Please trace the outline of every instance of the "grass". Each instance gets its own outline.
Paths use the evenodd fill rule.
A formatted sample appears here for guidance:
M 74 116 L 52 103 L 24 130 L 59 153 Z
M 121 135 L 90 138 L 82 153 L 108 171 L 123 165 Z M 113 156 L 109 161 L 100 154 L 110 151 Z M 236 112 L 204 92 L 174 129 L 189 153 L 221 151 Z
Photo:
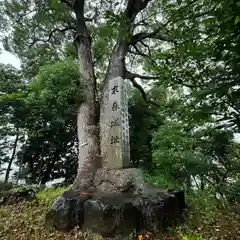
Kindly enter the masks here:
M 64 192 L 67 188 L 56 188 L 58 189 L 48 188 L 50 189 L 45 189 L 37 193 L 37 199 L 33 201 L 28 201 L 17 203 L 13 205 L 4 205 L 0 206 L 0 240 L 61 240 L 80 239 L 84 239 L 101 240 L 100 236 L 90 233 L 84 234 L 77 230 L 79 229 L 75 229 L 70 233 L 64 233 L 58 232 L 48 228 L 45 224 L 45 216 L 47 211 L 55 199 Z
M 36 194 L 37 199 L 33 201 L 26 201 L 17 203 L 13 205 L 0 205 L 0 240 L 74 240 L 78 239 L 93 240 L 100 240 L 104 239 L 100 236 L 91 232 L 83 233 L 77 228 L 69 233 L 62 233 L 54 230 L 45 225 L 45 217 L 48 210 L 55 200 L 59 196 L 69 188 L 58 187 L 60 188 L 47 188 L 41 191 Z M 170 238 L 166 237 L 159 237 L 153 239 L 165 239 L 172 240 L 175 238 Z M 135 239 L 133 234 L 129 235 L 129 239 Z
M 64 188 L 47 188 L 37 193 L 37 199 L 33 201 L 28 201 L 17 203 L 13 205 L 0 205 L 0 240 L 74 240 L 78 239 L 93 240 L 101 240 L 102 237 L 91 232 L 83 233 L 77 228 L 69 233 L 62 233 L 49 228 L 45 224 L 45 218 L 47 211 L 58 196 L 59 196 L 68 188 Z M 194 205 L 189 215 L 189 220 L 184 224 L 172 230 L 172 236 L 159 236 L 148 239 L 163 240 L 174 240 L 178 239 L 183 240 L 200 240 L 209 239 L 213 240 L 238 239 L 234 237 L 240 236 L 240 218 L 239 205 L 233 206 L 229 206 L 223 209 L 216 209 L 210 206 L 215 206 L 208 200 L 205 204 L 203 200 L 207 196 L 198 196 L 193 197 L 191 200 Z M 129 237 L 129 239 L 134 239 L 133 237 Z M 190 198 L 186 201 L 190 202 Z

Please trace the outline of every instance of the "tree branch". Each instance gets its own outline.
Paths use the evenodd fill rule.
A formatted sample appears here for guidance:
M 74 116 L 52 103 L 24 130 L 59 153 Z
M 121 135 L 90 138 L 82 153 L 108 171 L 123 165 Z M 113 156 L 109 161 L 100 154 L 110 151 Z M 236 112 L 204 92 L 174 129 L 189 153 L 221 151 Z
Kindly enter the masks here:
M 149 80 L 159 79 L 159 77 L 155 76 L 146 76 L 134 73 L 127 71 L 126 70 L 125 77 L 128 79 L 138 78 L 142 79 Z
M 69 1 L 65 0 L 61 0 L 61 2 L 65 3 L 68 7 L 73 8 L 73 3 L 72 5 Z
M 16 23 L 20 23 L 23 18 L 26 17 L 28 17 L 26 16 L 32 13 L 37 11 L 38 10 L 34 9 L 28 12 L 24 12 L 24 14 L 20 15 L 18 19 L 16 19 Z
M 146 93 L 145 92 L 141 85 L 137 83 L 135 79 L 133 78 L 131 79 L 129 79 L 132 83 L 134 87 L 138 89 L 140 92 L 142 96 L 146 103 L 147 101 L 148 103 Z
M 131 45 L 134 45 L 139 42 L 145 39 L 149 38 L 153 38 L 164 41 L 175 43 L 177 43 L 177 41 L 174 41 L 176 40 L 170 38 L 170 37 L 162 35 L 161 33 L 160 35 L 160 32 L 162 28 L 162 26 L 153 31 L 148 33 L 146 32 L 141 32 L 136 34 L 132 36 L 131 43 Z
M 147 7 L 148 3 L 152 0 L 128 0 L 127 6 L 125 12 L 125 14 L 124 14 L 129 21 L 132 22 L 133 22 L 133 21 L 138 13 Z
M 212 9 L 202 12 L 199 13 L 194 15 L 195 16 L 192 16 L 196 18 L 201 17 L 210 13 L 216 9 L 216 7 L 221 3 L 219 0 L 219 3 L 215 4 Z M 175 12 L 170 16 L 168 21 L 164 24 L 165 27 L 170 23 L 173 17 L 177 15 L 178 11 Z M 199 0 L 193 0 L 185 7 L 189 8 L 192 5 L 198 1 Z M 186 20 L 190 18 L 188 17 L 193 17 L 189 15 L 187 15 L 187 16 L 182 19 L 182 20 Z
M 123 14 L 123 19 L 125 20 L 121 22 L 116 45 L 114 47 L 110 60 L 108 68 L 105 79 L 109 79 L 116 76 L 121 76 L 123 77 L 125 73 L 125 60 L 126 56 L 129 51 L 129 50 L 131 39 L 128 38 L 128 33 L 131 37 L 133 34 L 133 23 L 138 13 L 139 13 L 144 9 L 146 8 L 148 4 L 151 0 L 127 0 L 127 6 Z M 124 30 L 124 35 L 123 33 Z
M 74 9 L 76 17 L 76 30 L 78 35 L 84 35 L 86 37 L 90 38 L 90 35 L 86 26 L 86 20 L 84 16 L 84 14 L 85 0 L 75 0 L 74 3 L 73 9 Z
M 151 56 L 152 54 L 151 55 L 151 50 L 149 46 L 145 43 L 142 41 L 140 41 L 141 44 L 148 49 L 148 55 Z
M 56 28 L 51 31 L 48 36 L 48 39 L 35 39 L 31 42 L 33 43 L 30 43 L 29 48 L 31 48 L 34 44 L 38 42 L 42 42 L 46 43 L 50 41 L 54 33 L 58 32 L 62 32 L 63 33 L 69 30 L 73 30 L 74 29 L 70 26 L 67 27 L 62 29 Z
M 131 46 L 137 51 L 135 52 L 131 52 L 138 55 L 139 55 L 143 57 L 150 57 L 146 54 L 141 52 L 136 45 Z
M 166 26 L 167 26 L 170 20 L 166 22 L 168 23 L 163 24 L 153 31 L 151 32 L 141 32 L 136 34 L 132 36 L 131 44 L 133 45 L 140 41 L 141 41 L 147 38 L 153 38 L 164 41 L 169 42 L 176 44 L 177 42 L 176 40 L 172 39 L 168 36 L 161 34 L 160 35 L 160 31 L 164 29 L 166 30 Z M 215 4 L 213 8 L 207 11 L 201 12 L 197 14 L 194 15 L 195 18 L 198 18 L 203 16 L 214 11 L 219 4 L 218 2 L 217 4 Z M 197 1 L 193 0 L 190 4 L 192 4 L 196 2 Z M 187 17 L 182 20 L 185 20 L 187 19 L 191 16 L 187 16 Z M 172 15 L 172 16 L 176 15 L 176 13 Z M 168 18 L 171 19 L 172 19 L 172 17 Z
M 158 79 L 157 77 L 151 76 L 145 76 L 133 73 L 130 72 L 126 70 L 125 73 L 125 79 L 129 79 L 132 82 L 133 86 L 139 90 L 142 96 L 146 103 L 149 103 L 155 106 L 160 107 L 158 104 L 151 100 L 149 100 L 147 99 L 147 95 L 144 90 L 142 86 L 136 82 L 135 78 L 148 79 Z

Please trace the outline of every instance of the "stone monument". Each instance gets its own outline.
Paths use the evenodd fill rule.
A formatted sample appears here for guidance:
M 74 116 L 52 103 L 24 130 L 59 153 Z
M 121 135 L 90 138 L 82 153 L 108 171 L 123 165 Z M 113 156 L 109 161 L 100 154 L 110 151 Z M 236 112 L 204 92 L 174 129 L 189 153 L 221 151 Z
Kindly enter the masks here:
M 104 90 L 103 103 L 101 110 L 100 122 L 101 130 L 101 151 L 103 164 L 102 168 L 113 169 L 119 169 L 126 168 L 130 166 L 130 151 L 129 130 L 128 107 L 128 103 L 126 93 L 126 83 L 124 79 L 120 77 L 117 77 L 109 81 Z
M 93 182 L 93 186 L 88 189 L 74 189 L 64 192 L 55 202 L 46 215 L 47 225 L 61 231 L 70 231 L 78 226 L 83 231 L 91 230 L 92 232 L 99 233 L 103 238 L 122 239 L 129 239 L 129 236 L 135 229 L 137 236 L 142 236 L 147 232 L 157 233 L 159 230 L 164 231 L 183 220 L 186 214 L 186 205 L 183 191 L 168 190 L 164 190 L 145 184 L 143 174 L 140 169 L 133 168 L 129 168 L 130 164 L 129 128 L 127 100 L 126 94 L 125 82 L 120 76 L 109 81 L 105 87 L 100 116 L 102 166 L 97 171 Z

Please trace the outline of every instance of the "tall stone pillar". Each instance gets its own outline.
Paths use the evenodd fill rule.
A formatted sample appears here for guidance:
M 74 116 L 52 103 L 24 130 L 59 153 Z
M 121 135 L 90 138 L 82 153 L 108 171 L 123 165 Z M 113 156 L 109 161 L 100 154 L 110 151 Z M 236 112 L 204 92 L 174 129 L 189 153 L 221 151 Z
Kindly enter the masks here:
M 126 84 L 124 79 L 120 77 L 116 77 L 118 78 L 111 79 L 107 85 L 105 86 L 103 99 L 100 118 L 101 140 L 101 153 L 103 161 L 103 167 L 110 169 L 118 169 L 125 168 L 130 166 L 130 151 L 129 130 L 128 107 L 126 92 Z

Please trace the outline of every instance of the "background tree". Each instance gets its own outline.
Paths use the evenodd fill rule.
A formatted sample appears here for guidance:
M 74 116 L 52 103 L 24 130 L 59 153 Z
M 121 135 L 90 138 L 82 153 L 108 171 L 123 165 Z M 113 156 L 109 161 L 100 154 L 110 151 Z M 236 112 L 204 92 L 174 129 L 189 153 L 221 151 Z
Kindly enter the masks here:
M 136 166 L 141 167 L 150 171 L 153 167 L 152 154 L 152 148 L 151 143 L 152 139 L 152 135 L 156 130 L 159 126 L 163 124 L 163 117 L 159 112 L 160 107 L 152 105 L 147 104 L 145 100 L 142 97 L 137 90 L 133 90 L 129 98 L 129 110 L 130 144 L 130 152 L 131 160 Z M 161 101 L 163 105 L 165 100 L 164 92 L 159 93 L 163 95 L 158 96 L 158 100 L 155 96 L 154 102 Z M 147 93 L 153 97 L 154 95 L 154 91 Z M 166 106 L 162 105 L 161 109 Z
M 178 87 L 184 87 L 188 89 L 188 94 L 189 107 L 195 108 L 196 114 L 205 116 L 214 117 L 219 128 L 228 127 L 234 128 L 234 131 L 239 132 L 239 111 L 238 107 L 239 103 L 239 44 L 237 44 L 239 37 L 239 23 L 238 19 L 239 13 L 239 1 L 192 1 L 189 5 L 187 9 L 182 7 L 179 12 L 170 4 L 167 14 L 172 15 L 173 19 L 168 23 L 177 37 L 176 44 L 170 45 L 166 48 L 156 49 L 156 55 L 153 51 L 151 62 L 147 61 L 152 71 L 157 71 L 161 78 L 165 86 Z M 211 11 L 204 11 L 194 18 L 196 9 L 203 9 L 205 5 Z
M 1 133 L 2 137 L 1 139 L 2 151 L 2 162 L 7 164 L 5 178 L 5 182 L 8 182 L 10 172 L 12 168 L 12 164 L 16 156 L 18 144 L 22 141 L 22 134 L 24 127 L 25 115 L 28 111 L 24 103 L 23 99 L 25 95 L 25 86 L 23 81 L 22 81 L 20 73 L 15 69 L 9 65 L 4 65 L 0 64 L 0 86 L 1 90 L 0 97 L 0 105 L 1 103 L 0 114 Z
M 29 84 L 28 91 L 28 96 L 26 100 L 31 112 L 27 119 L 28 139 L 24 148 L 23 164 L 26 168 L 23 172 L 30 174 L 31 182 L 39 182 L 43 184 L 50 180 L 64 176 L 67 182 L 74 177 L 76 167 L 71 167 L 76 164 L 76 157 L 77 151 L 76 146 L 77 142 L 76 129 L 76 112 L 77 106 L 82 100 L 82 92 L 78 85 L 77 79 L 79 75 L 76 62 L 69 57 L 65 60 L 57 62 L 55 64 L 43 66 L 33 81 Z M 22 156 L 20 153 L 18 162 L 21 161 Z

